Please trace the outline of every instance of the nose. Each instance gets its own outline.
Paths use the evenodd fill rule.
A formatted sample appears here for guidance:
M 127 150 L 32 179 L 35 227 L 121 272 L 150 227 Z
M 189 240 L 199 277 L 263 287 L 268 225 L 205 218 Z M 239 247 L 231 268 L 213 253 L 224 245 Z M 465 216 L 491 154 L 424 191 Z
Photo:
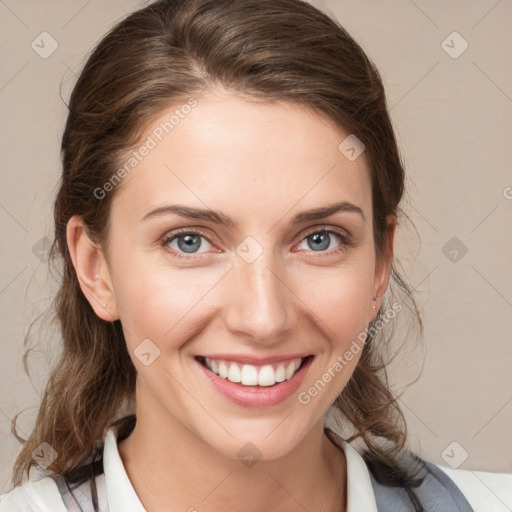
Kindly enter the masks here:
M 298 317 L 295 304 L 295 297 L 287 282 L 285 269 L 281 266 L 277 266 L 263 252 L 253 263 L 248 263 L 241 258 L 237 258 L 235 266 L 230 273 L 228 291 L 230 295 L 224 314 L 225 323 L 230 331 L 238 337 L 245 338 L 253 343 L 264 344 L 276 344 L 282 341 L 284 335 L 290 331 L 296 323 Z

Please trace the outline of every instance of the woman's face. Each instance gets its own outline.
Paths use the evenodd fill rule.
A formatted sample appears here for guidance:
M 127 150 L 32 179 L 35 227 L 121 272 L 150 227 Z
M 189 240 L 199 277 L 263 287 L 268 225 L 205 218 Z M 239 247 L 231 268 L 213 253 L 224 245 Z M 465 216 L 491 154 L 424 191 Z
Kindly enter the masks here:
M 385 289 L 389 268 L 376 263 L 372 231 L 371 183 L 364 153 L 351 162 L 337 147 L 348 136 L 322 116 L 293 104 L 258 104 L 218 90 L 198 98 L 194 108 L 173 107 L 161 113 L 141 140 L 148 149 L 139 151 L 140 160 L 124 178 L 112 204 L 108 269 L 102 268 L 111 285 L 107 319 L 121 318 L 129 352 L 138 373 L 137 408 L 154 425 L 181 425 L 217 451 L 233 459 L 248 441 L 256 446 L 264 459 L 273 459 L 291 451 L 322 418 L 349 379 L 361 355 L 361 336 L 380 304 L 379 299 Z M 214 374 L 198 360 L 205 357 L 214 359 L 217 372 L 228 372 L 229 379 Z M 327 215 L 304 215 L 344 203 L 346 207 Z M 294 369 L 292 359 L 313 356 L 288 380 Z M 182 113 L 165 125 L 177 108 Z M 229 382 L 241 378 L 249 385 Z

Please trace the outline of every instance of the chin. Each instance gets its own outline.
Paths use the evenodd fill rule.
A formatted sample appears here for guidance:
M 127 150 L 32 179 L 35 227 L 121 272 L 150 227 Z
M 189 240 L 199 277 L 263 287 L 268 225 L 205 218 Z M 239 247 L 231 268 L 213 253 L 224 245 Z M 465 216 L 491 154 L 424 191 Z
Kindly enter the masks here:
M 261 418 L 231 424 L 224 421 L 223 426 L 229 433 L 224 432 L 220 435 L 212 438 L 210 433 L 205 433 L 203 439 L 211 448 L 224 457 L 247 462 L 248 467 L 258 461 L 270 461 L 279 459 L 284 457 L 294 450 L 301 442 L 308 432 L 307 426 L 305 422 L 300 421 L 300 425 L 293 425 L 290 418 L 283 421 L 270 418 Z

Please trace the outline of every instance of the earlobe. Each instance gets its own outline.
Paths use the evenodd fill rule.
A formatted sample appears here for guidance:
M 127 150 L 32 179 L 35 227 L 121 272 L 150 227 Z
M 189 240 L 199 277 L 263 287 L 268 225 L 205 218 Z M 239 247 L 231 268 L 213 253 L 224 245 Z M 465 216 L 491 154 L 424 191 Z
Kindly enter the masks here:
M 119 318 L 116 307 L 114 290 L 110 278 L 110 274 L 106 259 L 100 247 L 93 241 L 89 237 L 83 220 L 78 216 L 73 216 L 67 223 L 67 244 L 80 287 L 97 316 L 106 321 L 112 322 Z

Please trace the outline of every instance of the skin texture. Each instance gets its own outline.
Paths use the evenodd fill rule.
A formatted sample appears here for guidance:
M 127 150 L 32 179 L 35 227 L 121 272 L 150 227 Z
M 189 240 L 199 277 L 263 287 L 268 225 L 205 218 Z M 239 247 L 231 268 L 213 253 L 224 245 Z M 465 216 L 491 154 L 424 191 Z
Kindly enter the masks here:
M 396 223 L 391 223 L 388 259 L 377 264 L 373 240 L 371 183 L 364 153 L 351 163 L 337 148 L 347 134 L 327 118 L 311 110 L 289 103 L 261 103 L 215 88 L 197 99 L 199 104 L 123 179 L 112 206 L 109 255 L 90 241 L 76 216 L 68 224 L 68 244 L 82 289 L 98 316 L 107 321 L 121 319 L 129 352 L 137 371 L 137 422 L 134 432 L 119 445 L 120 455 L 137 494 L 148 511 L 179 510 L 219 511 L 228 509 L 250 511 L 338 511 L 346 509 L 345 455 L 323 433 L 324 414 L 348 381 L 359 359 L 360 351 L 306 406 L 298 401 L 297 394 L 311 387 L 348 348 L 375 315 L 388 282 Z M 225 352 L 263 357 L 297 352 L 316 355 L 298 391 L 279 405 L 263 408 L 242 407 L 228 401 L 203 379 L 194 356 Z M 184 219 L 172 213 L 140 221 L 152 209 L 171 204 L 213 209 L 234 219 L 232 228 L 201 219 Z M 346 200 L 362 208 L 365 220 L 355 212 L 340 212 L 326 218 L 293 225 L 289 221 L 298 213 Z M 178 238 L 162 246 L 162 238 L 179 228 L 202 228 L 206 233 L 195 253 L 181 252 Z M 323 227 L 350 233 L 356 245 L 349 247 L 333 232 L 328 247 L 316 250 L 311 235 Z M 147 367 L 134 354 L 134 349 L 147 338 L 159 348 L 161 354 Z M 253 237 L 263 253 L 250 264 L 236 250 L 247 237 Z M 261 453 L 261 459 L 249 468 L 236 457 L 246 443 L 253 443 Z M 142 140 L 175 109 L 175 105 L 156 118 Z

